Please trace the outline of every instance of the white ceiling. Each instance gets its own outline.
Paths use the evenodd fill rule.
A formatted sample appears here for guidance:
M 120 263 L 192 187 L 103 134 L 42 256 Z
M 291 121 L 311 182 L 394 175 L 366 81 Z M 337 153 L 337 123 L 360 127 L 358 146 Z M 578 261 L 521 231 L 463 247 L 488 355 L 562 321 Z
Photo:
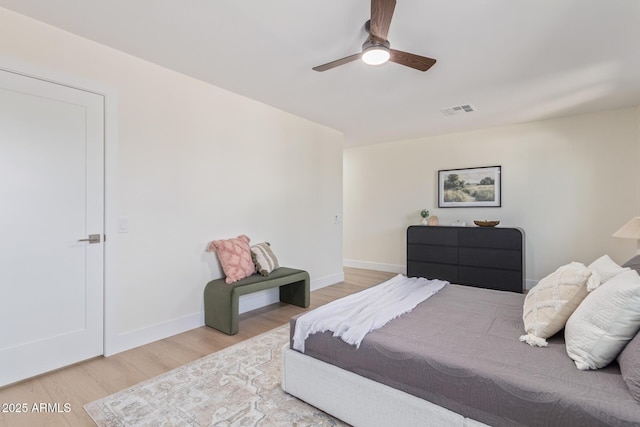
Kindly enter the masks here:
M 372 68 L 358 61 L 321 73 L 310 68 L 358 52 L 367 35 L 362 27 L 370 14 L 370 0 L 0 0 L 1 6 L 90 39 L 344 132 L 347 147 L 463 131 L 532 120 L 640 105 L 640 2 L 635 0 L 398 0 L 388 37 L 393 48 L 438 59 L 437 64 L 425 73 L 392 63 Z M 473 104 L 478 111 L 448 118 L 439 109 L 467 103 Z

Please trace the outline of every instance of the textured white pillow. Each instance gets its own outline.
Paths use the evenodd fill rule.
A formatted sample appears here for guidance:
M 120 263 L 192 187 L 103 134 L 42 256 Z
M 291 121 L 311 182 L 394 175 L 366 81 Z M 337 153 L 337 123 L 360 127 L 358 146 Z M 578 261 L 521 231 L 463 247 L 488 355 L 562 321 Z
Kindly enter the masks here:
M 604 283 L 619 274 L 631 270 L 628 268 L 622 267 L 616 263 L 607 255 L 604 255 L 593 262 L 587 267 L 596 272 L 600 279 L 600 284 Z M 589 292 L 594 289 L 589 288 Z M 599 286 L 599 283 L 594 286 Z
M 562 329 L 570 316 L 587 295 L 587 282 L 592 278 L 592 271 L 588 269 L 581 263 L 575 262 L 559 268 L 554 272 L 544 278 L 528 292 L 525 298 L 523 310 L 523 318 L 526 334 L 518 338 L 532 346 L 547 347 L 546 339 L 552 336 Z
M 632 270 L 624 272 L 605 282 L 587 296 L 570 317 L 566 323 L 565 332 L 566 352 L 574 361 L 579 370 L 602 368 L 609 364 L 635 335 L 640 327 L 640 277 L 637 272 Z

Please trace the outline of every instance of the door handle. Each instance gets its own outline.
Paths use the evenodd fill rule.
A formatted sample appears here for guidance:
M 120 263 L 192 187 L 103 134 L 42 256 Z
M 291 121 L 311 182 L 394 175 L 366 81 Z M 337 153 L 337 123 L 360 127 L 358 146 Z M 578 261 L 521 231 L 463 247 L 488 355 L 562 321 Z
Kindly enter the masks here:
M 100 234 L 91 234 L 85 239 L 79 239 L 78 242 L 89 242 L 90 244 L 99 243 L 100 243 Z

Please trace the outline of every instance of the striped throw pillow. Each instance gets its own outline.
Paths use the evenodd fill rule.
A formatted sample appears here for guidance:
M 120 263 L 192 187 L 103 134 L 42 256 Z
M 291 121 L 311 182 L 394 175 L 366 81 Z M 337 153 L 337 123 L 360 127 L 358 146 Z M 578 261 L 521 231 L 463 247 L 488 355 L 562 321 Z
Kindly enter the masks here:
M 251 255 L 256 268 L 257 272 L 263 276 L 267 276 L 271 272 L 279 267 L 279 263 L 268 242 L 264 242 L 251 246 Z

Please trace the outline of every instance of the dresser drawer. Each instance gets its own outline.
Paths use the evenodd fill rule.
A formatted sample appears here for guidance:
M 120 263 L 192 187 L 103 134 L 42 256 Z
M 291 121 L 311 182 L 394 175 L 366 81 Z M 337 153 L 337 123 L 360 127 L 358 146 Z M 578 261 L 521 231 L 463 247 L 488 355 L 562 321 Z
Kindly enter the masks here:
M 492 248 L 499 248 L 521 250 L 522 248 L 523 235 L 521 230 L 512 228 L 485 228 L 479 227 L 475 228 L 469 227 L 467 228 L 460 228 L 458 242 L 460 246 L 467 247 Z
M 522 271 L 522 254 L 520 251 L 504 249 L 473 248 L 459 247 L 459 264 L 467 266 L 477 266 L 481 267 L 505 269 Z
M 479 287 L 523 293 L 523 282 L 521 272 L 517 271 L 492 269 L 473 267 L 467 267 L 461 266 L 458 271 L 460 283 Z
M 451 264 L 458 264 L 459 260 L 458 249 L 457 247 L 410 244 L 407 247 L 407 260 L 413 260 L 427 262 Z
M 407 244 L 425 244 L 441 246 L 458 246 L 458 228 L 434 226 L 412 226 L 407 235 Z
M 458 265 L 452 265 L 422 262 L 409 261 L 407 265 L 407 277 L 423 277 L 429 279 L 437 279 L 449 281 L 451 283 L 459 283 L 458 270 Z

